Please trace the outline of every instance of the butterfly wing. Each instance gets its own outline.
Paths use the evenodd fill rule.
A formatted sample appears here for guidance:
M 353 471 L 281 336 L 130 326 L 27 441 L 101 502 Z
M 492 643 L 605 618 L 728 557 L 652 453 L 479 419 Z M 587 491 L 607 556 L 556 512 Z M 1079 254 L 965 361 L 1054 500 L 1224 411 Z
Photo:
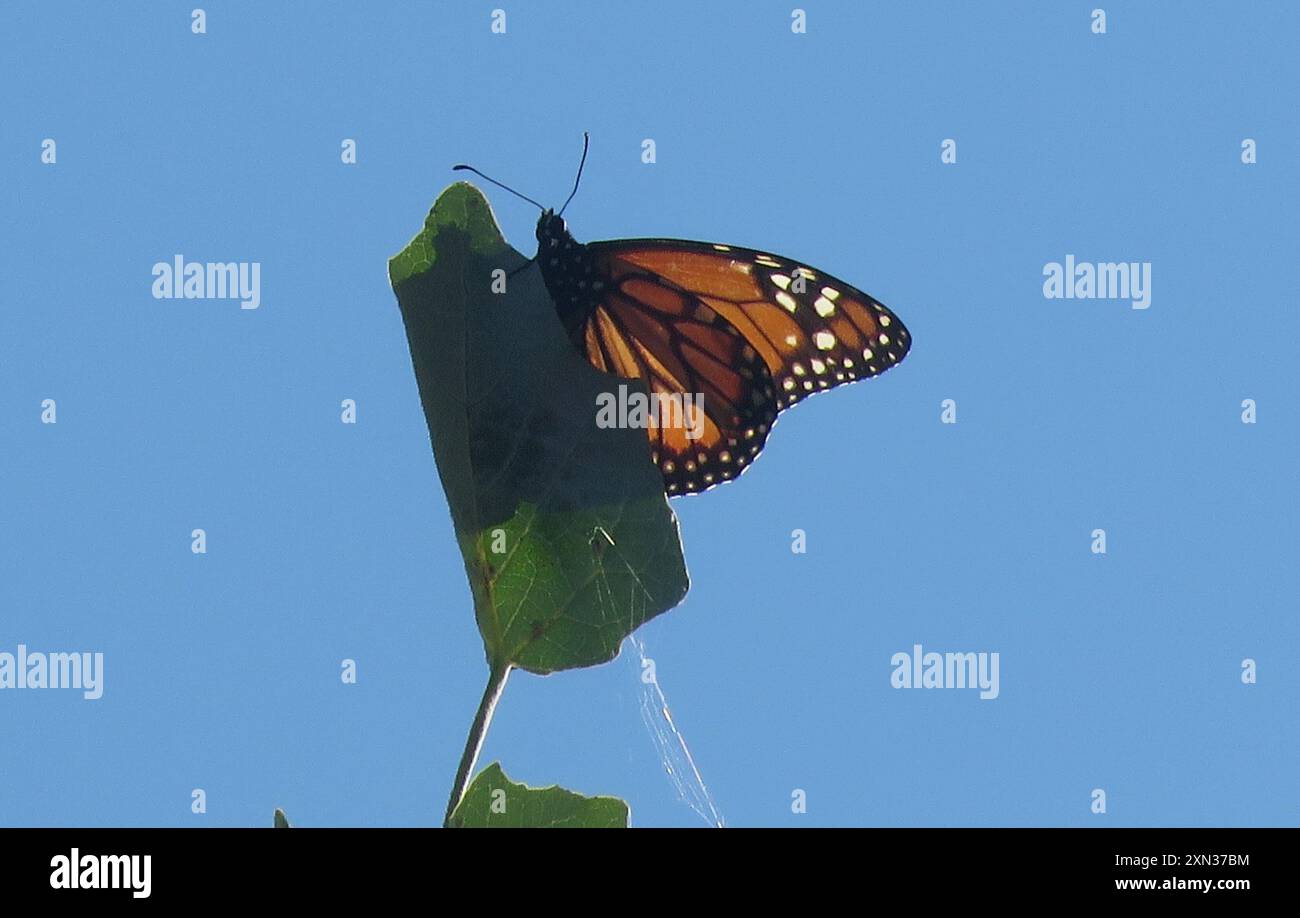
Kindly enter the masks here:
M 736 477 L 759 454 L 778 412 L 807 396 L 883 372 L 903 360 L 911 344 L 910 336 L 898 317 L 869 295 L 816 269 L 784 258 L 745 248 L 676 240 L 648 239 L 590 243 L 587 248 L 596 272 L 605 281 L 601 301 L 575 337 L 595 367 L 618 375 L 645 379 L 653 394 L 700 394 L 705 418 L 702 435 L 691 439 L 692 430 L 653 425 L 649 429 L 652 450 L 669 494 L 695 492 Z

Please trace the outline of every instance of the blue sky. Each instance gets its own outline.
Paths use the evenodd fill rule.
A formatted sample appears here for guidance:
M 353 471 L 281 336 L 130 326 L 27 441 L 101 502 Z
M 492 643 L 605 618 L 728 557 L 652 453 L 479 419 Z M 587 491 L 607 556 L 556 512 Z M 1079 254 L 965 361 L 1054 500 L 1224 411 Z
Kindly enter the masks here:
M 463 160 L 552 205 L 567 195 L 585 129 L 593 140 L 582 188 L 566 215 L 579 240 L 664 235 L 751 246 L 805 261 L 870 291 L 906 321 L 916 344 L 900 369 L 794 408 L 741 482 L 675 502 L 693 586 L 684 603 L 638 632 L 719 810 L 730 825 L 1246 825 L 1299 823 L 1296 514 L 1295 310 L 1297 9 L 1289 4 L 807 4 L 807 34 L 792 34 L 789 4 L 207 4 L 207 34 L 190 33 L 190 4 L 6 6 L 0 158 L 5 295 L 0 317 L 0 649 L 104 652 L 104 697 L 60 691 L 0 691 L 0 825 L 265 825 L 279 805 L 300 825 L 435 825 L 487 672 L 386 268 Z M 512 675 L 483 754 L 517 780 L 625 797 L 635 825 L 705 825 L 676 795 L 639 713 L 638 669 L 624 657 L 607 666 L 544 677 Z M 261 304 L 153 299 L 151 267 L 179 253 L 196 260 L 261 262 Z M 1001 694 L 891 688 L 891 656 L 912 649 L 999 653 Z M 1152 302 L 1044 299 L 1043 265 L 1065 259 L 1151 262 Z M 531 255 L 535 211 L 487 188 L 508 240 Z M 341 399 L 357 400 L 358 424 L 339 423 Z M 506 7 L 507 34 L 489 31 L 492 6 Z M 1091 33 L 1092 6 L 1107 9 L 1107 34 Z M 208 554 L 190 553 L 192 528 L 208 532 Z M 357 660 L 359 682 L 341 684 L 341 659 Z M 340 163 L 342 139 L 357 140 L 358 164 Z M 943 399 L 956 400 L 958 423 L 939 423 Z M 57 400 L 57 425 L 39 422 L 45 398 Z M 1107 554 L 1089 551 L 1094 528 L 1107 530 Z M 943 139 L 957 140 L 957 163 L 939 162 Z M 40 162 L 42 139 L 57 140 L 57 163 Z M 1242 400 L 1255 399 L 1259 423 L 1241 423 Z M 1107 813 L 1090 812 L 1092 789 L 1107 791 Z M 1257 141 L 1258 162 L 1241 163 L 1242 139 Z M 207 791 L 207 813 L 191 813 L 192 789 Z M 1258 683 L 1242 684 L 1243 659 L 1257 661 Z M 807 553 L 791 553 L 793 529 L 807 531 Z M 643 139 L 656 140 L 657 163 L 641 163 Z M 793 790 L 806 791 L 807 813 L 791 813 Z

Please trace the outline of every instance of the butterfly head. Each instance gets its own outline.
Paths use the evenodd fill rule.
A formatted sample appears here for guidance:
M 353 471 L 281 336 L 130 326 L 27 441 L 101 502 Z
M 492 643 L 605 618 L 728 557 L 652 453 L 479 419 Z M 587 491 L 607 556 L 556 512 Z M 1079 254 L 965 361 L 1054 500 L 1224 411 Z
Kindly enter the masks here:
M 545 209 L 539 218 L 536 231 L 536 236 L 539 244 L 543 249 L 551 245 L 558 245 L 571 236 L 567 229 L 567 225 L 563 218 L 550 209 Z

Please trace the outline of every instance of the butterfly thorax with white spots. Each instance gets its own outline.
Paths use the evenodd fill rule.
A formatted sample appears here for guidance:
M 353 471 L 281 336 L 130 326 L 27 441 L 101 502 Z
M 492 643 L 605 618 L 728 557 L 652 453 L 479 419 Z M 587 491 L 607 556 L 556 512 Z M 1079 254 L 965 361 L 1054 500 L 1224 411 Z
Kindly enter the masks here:
M 574 240 L 563 218 L 548 209 L 539 218 L 536 231 L 538 246 L 536 258 L 547 289 L 553 300 L 566 331 L 575 343 L 581 340 L 583 326 L 599 305 L 605 282 L 598 276 L 594 260 L 585 245 Z

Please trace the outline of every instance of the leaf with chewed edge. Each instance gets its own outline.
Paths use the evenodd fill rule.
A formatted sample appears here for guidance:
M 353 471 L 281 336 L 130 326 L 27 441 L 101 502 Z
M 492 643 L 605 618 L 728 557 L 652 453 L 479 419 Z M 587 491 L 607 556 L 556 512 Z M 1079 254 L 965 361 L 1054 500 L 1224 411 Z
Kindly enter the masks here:
M 588 797 L 554 786 L 534 788 L 512 781 L 502 770 L 499 763 L 493 763 L 483 770 L 472 783 L 451 818 L 449 826 L 455 828 L 627 828 L 629 820 L 629 808 L 623 800 L 606 796 Z
M 420 232 L 389 264 L 390 279 L 401 309 L 434 454 L 470 583 L 478 625 L 492 671 L 517 667 L 541 674 L 613 660 L 624 638 L 644 622 L 681 602 L 688 586 L 677 523 L 664 495 L 660 471 L 651 463 L 646 432 L 636 428 L 600 428 L 596 423 L 597 396 L 625 386 L 645 392 L 642 383 L 602 373 L 581 357 L 568 339 L 535 265 L 510 276 L 528 262 L 504 241 L 486 200 L 474 186 L 457 182 L 440 195 Z M 491 289 L 505 278 L 506 293 Z

